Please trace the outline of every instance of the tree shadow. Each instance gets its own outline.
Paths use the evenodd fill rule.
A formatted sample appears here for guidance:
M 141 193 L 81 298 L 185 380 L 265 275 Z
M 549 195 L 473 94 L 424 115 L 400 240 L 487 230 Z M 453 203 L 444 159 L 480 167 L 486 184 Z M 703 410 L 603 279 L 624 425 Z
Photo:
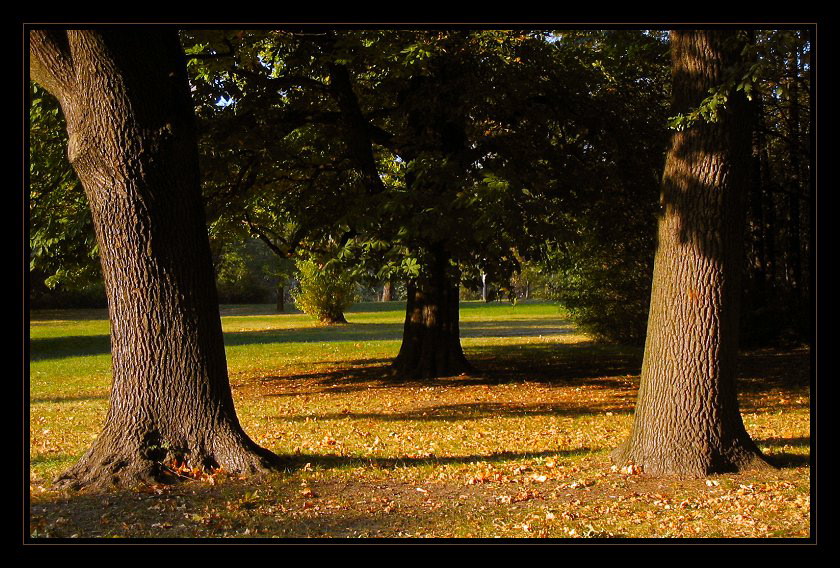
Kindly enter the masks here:
M 105 334 L 98 335 L 69 336 L 42 338 L 30 338 L 29 349 L 29 358 L 30 362 L 45 360 L 95 355 L 106 355 L 111 353 L 110 335 Z
M 266 344 L 348 342 L 397 341 L 402 339 L 403 323 L 350 323 L 346 325 L 240 331 L 228 331 L 224 333 L 225 347 Z M 503 338 L 569 334 L 576 331 L 572 323 L 541 319 L 523 319 L 512 322 L 465 322 L 461 324 L 461 338 L 496 337 Z M 30 361 L 109 354 L 111 350 L 110 337 L 107 333 L 95 335 L 30 338 Z
M 740 392 L 760 392 L 773 389 L 796 388 L 803 388 L 809 386 L 811 382 L 811 366 L 810 349 L 805 348 L 791 350 L 765 349 L 742 353 L 739 359 L 738 370 L 738 386 Z
M 233 332 L 229 331 L 224 334 L 226 346 L 280 343 L 362 342 L 373 341 L 398 341 L 402 339 L 404 324 L 400 322 L 392 323 L 356 323 L 352 321 L 345 325 L 284 329 L 273 329 Z M 575 333 L 576 329 L 570 322 L 541 319 L 521 319 L 510 322 L 478 321 L 460 323 L 461 339 L 496 337 L 502 338 L 568 334 Z
M 489 382 L 511 382 L 524 380 L 551 383 L 578 383 L 582 380 L 621 376 L 637 376 L 641 373 L 642 349 L 602 344 L 590 341 L 571 344 L 541 343 L 527 343 L 469 347 L 468 358 L 480 369 Z M 584 384 L 594 384 L 590 381 Z
M 324 414 L 280 416 L 278 420 L 293 422 L 304 422 L 315 417 L 319 420 L 365 419 L 384 422 L 405 421 L 412 422 L 437 421 L 452 422 L 497 417 L 540 416 L 563 416 L 574 417 L 611 412 L 613 414 L 629 414 L 631 409 L 623 405 L 615 403 L 589 404 L 525 404 L 503 403 L 462 403 L 418 408 L 406 412 L 384 413 L 375 412 L 365 413 L 344 412 Z
M 465 352 L 476 369 L 471 374 L 423 380 L 401 378 L 393 374 L 390 365 L 392 359 L 376 358 L 347 361 L 323 361 L 314 364 L 326 366 L 324 370 L 313 370 L 305 372 L 262 377 L 261 382 L 291 383 L 303 380 L 312 386 L 306 394 L 325 393 L 347 393 L 374 389 L 433 386 L 441 387 L 478 385 L 485 386 L 523 382 L 536 382 L 551 386 L 593 386 L 605 388 L 621 388 L 627 385 L 617 385 L 613 379 L 639 375 L 641 363 L 641 352 L 636 349 L 587 342 L 578 344 L 526 343 L 468 347 Z M 268 393 L 263 396 L 295 396 L 299 391 Z
M 75 321 L 79 320 L 90 321 L 97 320 L 108 321 L 109 317 L 107 308 L 98 308 L 96 309 L 87 308 L 83 309 L 46 309 L 30 310 L 29 315 L 29 320 L 30 324 L 40 325 L 50 323 L 57 321 Z
M 275 510 L 303 510 L 305 497 L 300 496 L 300 484 L 285 482 L 283 475 L 261 475 L 245 479 L 225 478 L 213 485 L 189 480 L 172 485 L 142 488 L 138 491 L 121 489 L 104 492 L 63 493 L 31 503 L 28 507 L 31 542 L 43 542 L 42 537 L 50 538 L 50 542 L 79 542 L 74 535 L 87 539 L 98 538 L 115 533 L 131 537 L 135 543 L 164 537 L 189 538 L 199 537 L 213 542 L 223 536 L 239 536 L 246 527 L 260 527 L 263 535 L 328 536 L 334 538 L 344 536 L 359 536 L 359 529 L 387 531 L 396 517 L 383 515 L 359 507 L 358 498 L 363 503 L 385 494 L 376 492 L 381 484 L 364 478 L 325 485 L 330 501 L 345 496 L 349 506 L 331 509 L 328 515 L 276 514 Z M 589 452 L 589 447 L 566 451 L 504 452 L 481 455 L 380 458 L 376 457 L 303 454 L 284 456 L 286 473 L 312 469 L 360 468 L 386 470 L 452 464 L 502 464 L 523 459 L 550 458 L 562 459 Z M 413 486 L 397 481 L 390 484 L 388 495 L 402 492 L 402 497 L 394 497 L 406 507 L 413 507 L 418 498 Z M 411 524 L 424 512 L 414 509 L 412 514 L 402 518 Z
M 108 394 L 103 394 L 101 395 L 57 396 L 47 397 L 35 397 L 29 399 L 30 404 L 47 403 L 52 403 L 57 404 L 71 402 L 94 401 L 106 400 L 110 399 Z
M 573 457 L 588 453 L 592 451 L 590 447 L 583 447 L 567 450 L 547 450 L 536 452 L 515 452 L 507 451 L 482 454 L 459 456 L 441 456 L 413 457 L 407 456 L 391 458 L 359 456 L 349 456 L 310 454 L 298 454 L 291 456 L 281 456 L 289 469 L 294 471 L 309 466 L 331 469 L 347 467 L 373 467 L 379 469 L 393 469 L 409 467 L 418 467 L 432 464 L 439 465 L 459 464 L 463 465 L 487 463 L 495 464 L 525 459 L 552 458 L 560 459 Z
M 765 454 L 765 457 L 774 465 L 780 468 L 795 468 L 811 465 L 811 450 L 810 452 L 811 441 L 810 437 L 793 437 L 789 438 L 773 437 L 771 438 L 754 440 L 757 446 L 761 447 L 778 448 L 783 448 L 788 447 L 808 449 L 808 454 L 788 452 L 774 452 L 769 455 Z

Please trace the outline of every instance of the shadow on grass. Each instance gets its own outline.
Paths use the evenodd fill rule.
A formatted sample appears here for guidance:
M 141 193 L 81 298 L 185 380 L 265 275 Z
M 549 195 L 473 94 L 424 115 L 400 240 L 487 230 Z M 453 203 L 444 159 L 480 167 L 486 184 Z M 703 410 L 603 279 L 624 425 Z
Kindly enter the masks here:
M 356 456 L 347 456 L 312 454 L 299 454 L 291 456 L 281 456 L 288 469 L 293 471 L 304 468 L 307 464 L 314 468 L 333 469 L 347 467 L 373 467 L 379 469 L 392 469 L 408 467 L 420 467 L 430 465 L 463 465 L 487 463 L 497 464 L 525 459 L 550 458 L 562 459 L 583 455 L 592 451 L 589 447 L 583 447 L 570 450 L 562 450 L 531 452 L 514 452 L 506 451 L 483 455 L 414 457 L 407 456 L 392 458 Z
M 352 323 L 345 325 L 230 332 L 223 333 L 226 347 L 247 345 L 272 344 L 342 342 L 398 341 L 402 339 L 403 323 Z M 110 354 L 110 338 L 108 334 L 39 338 L 30 339 L 30 361 L 106 354 Z M 495 337 L 504 338 L 575 333 L 575 329 L 570 323 L 539 319 L 508 322 L 466 322 L 461 324 L 461 338 L 482 337 Z
M 400 388 L 487 386 L 525 382 L 541 383 L 547 386 L 593 386 L 605 388 L 627 388 L 626 384 L 616 384 L 615 378 L 625 378 L 638 372 L 639 363 L 634 354 L 612 353 L 593 344 L 593 349 L 603 354 L 592 354 L 586 346 L 557 344 L 545 345 L 533 344 L 507 345 L 467 349 L 467 357 L 477 368 L 472 374 L 426 380 L 402 379 L 393 375 L 390 365 L 391 359 L 376 358 L 347 361 L 324 361 L 313 364 L 327 366 L 324 370 L 317 369 L 299 373 L 265 376 L 259 380 L 263 383 L 276 383 L 280 390 L 262 395 L 270 397 L 296 396 L 302 394 L 336 394 L 379 389 Z M 293 390 L 281 390 L 285 386 L 303 382 L 302 386 Z M 481 356 L 473 357 L 475 351 L 481 351 Z
M 781 468 L 796 468 L 810 465 L 811 461 L 811 455 L 810 448 L 811 442 L 810 437 L 800 437 L 784 438 L 775 437 L 771 438 L 754 440 L 757 446 L 761 448 L 768 447 L 772 449 L 779 448 L 792 448 L 809 449 L 807 454 L 788 452 L 773 452 L 766 456 L 771 463 Z
M 811 368 L 810 351 L 806 347 L 792 350 L 758 350 L 742 354 L 739 360 L 739 392 L 759 392 L 776 388 L 805 387 L 809 385 L 811 380 Z
M 565 382 L 582 379 L 622 376 L 636 376 L 641 372 L 642 354 L 641 349 L 600 344 L 592 341 L 570 344 L 542 343 L 507 344 L 499 346 L 476 346 L 469 349 L 468 358 L 490 381 L 503 382 L 523 380 L 542 382 Z
M 307 507 L 297 478 L 286 478 L 282 475 L 255 476 L 242 480 L 227 478 L 216 484 L 188 482 L 140 491 L 115 490 L 106 492 L 62 493 L 32 503 L 29 508 L 29 523 L 32 536 L 65 539 L 75 536 L 90 538 L 115 534 L 137 538 L 238 536 L 247 527 L 260 529 L 262 534 L 303 537 L 320 536 L 340 537 L 359 536 L 359 532 L 380 532 L 394 536 L 394 522 L 406 523 L 406 528 L 426 519 L 428 514 L 421 505 L 426 496 L 417 494 L 412 485 L 397 481 L 384 488 L 382 482 L 367 480 L 362 472 L 350 480 L 319 484 L 316 489 L 331 501 L 342 497 L 347 506 L 334 509 L 328 514 L 305 515 L 295 514 L 277 514 L 276 509 L 302 511 Z M 588 453 L 589 447 L 566 451 L 506 452 L 478 455 L 414 458 L 406 456 L 393 458 L 307 454 L 284 456 L 287 473 L 303 470 L 355 468 L 386 470 L 453 464 L 502 464 L 506 462 L 540 457 L 562 459 Z M 377 504 L 381 510 L 381 495 L 387 495 L 412 511 L 410 515 L 386 515 L 361 505 Z
M 40 324 L 44 322 L 52 322 L 59 321 L 70 322 L 80 320 L 88 321 L 99 320 L 108 321 L 109 317 L 107 308 L 87 309 L 50 309 L 30 310 L 29 315 L 30 322 L 34 324 Z
M 79 459 L 82 456 L 63 454 L 59 454 L 57 455 L 41 455 L 30 459 L 30 466 L 46 464 L 55 464 L 66 463 L 69 465 Z
M 811 458 L 810 454 L 806 455 L 800 454 L 795 454 L 787 452 L 780 453 L 776 453 L 769 456 L 766 456 L 771 463 L 776 466 L 783 469 L 790 468 L 797 468 L 811 465 Z
M 42 360 L 97 355 L 106 355 L 111 353 L 110 336 L 106 334 L 101 335 L 69 336 L 30 339 L 29 359 L 33 362 Z
M 103 394 L 101 395 L 83 395 L 75 396 L 71 395 L 67 396 L 39 397 L 30 398 L 30 404 L 45 403 L 52 404 L 56 404 L 72 402 L 97 401 L 110 399 L 108 394 Z
M 277 420 L 296 422 L 303 422 L 314 417 L 320 420 L 365 419 L 387 422 L 398 421 L 444 421 L 449 422 L 496 417 L 543 416 L 567 416 L 574 417 L 611 412 L 615 414 L 629 414 L 632 410 L 624 405 L 610 404 L 588 405 L 531 405 L 496 403 L 465 403 L 461 404 L 443 405 L 417 409 L 409 412 L 389 413 L 360 413 L 346 412 L 326 414 L 282 416 Z

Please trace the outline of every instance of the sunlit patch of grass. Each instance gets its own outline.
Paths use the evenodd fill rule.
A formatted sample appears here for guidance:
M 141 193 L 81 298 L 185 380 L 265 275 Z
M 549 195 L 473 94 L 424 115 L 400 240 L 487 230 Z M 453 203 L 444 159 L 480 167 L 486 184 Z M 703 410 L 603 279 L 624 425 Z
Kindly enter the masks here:
M 402 304 L 359 304 L 347 313 L 348 325 L 322 326 L 302 314 L 274 314 L 270 306 L 225 306 L 221 309 L 232 388 L 242 425 L 257 442 L 288 458 L 288 471 L 250 480 L 219 476 L 215 484 L 192 482 L 135 493 L 77 494 L 55 491 L 49 481 L 80 457 L 98 432 L 107 409 L 110 356 L 107 351 L 108 320 L 104 312 L 33 313 L 30 334 L 30 483 L 32 536 L 225 537 L 403 537 L 610 538 L 633 537 L 805 537 L 810 532 L 810 426 L 807 351 L 752 354 L 744 359 L 741 402 L 746 426 L 763 451 L 783 464 L 782 469 L 697 480 L 659 480 L 612 470 L 607 455 L 629 432 L 641 360 L 639 350 L 598 344 L 574 329 L 558 306 L 544 303 L 504 304 L 463 303 L 461 312 L 464 349 L 479 370 L 471 375 L 426 382 L 392 382 L 387 364 L 400 348 Z

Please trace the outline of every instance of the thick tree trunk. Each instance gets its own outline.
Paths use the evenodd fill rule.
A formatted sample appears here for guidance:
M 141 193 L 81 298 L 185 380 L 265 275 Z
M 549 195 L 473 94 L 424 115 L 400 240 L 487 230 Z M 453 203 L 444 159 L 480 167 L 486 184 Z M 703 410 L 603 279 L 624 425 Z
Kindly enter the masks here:
M 196 136 L 184 61 L 176 31 L 105 30 L 31 33 L 32 76 L 58 96 L 67 121 L 69 140 L 68 155 L 84 187 L 92 213 L 108 300 L 111 331 L 113 381 L 108 412 L 101 434 L 80 461 L 57 479 L 59 485 L 76 488 L 167 479 L 167 466 L 175 462 L 206 470 L 221 468 L 227 472 L 254 473 L 276 465 L 278 457 L 254 443 L 240 427 L 231 395 L 199 182 Z
M 439 249 L 434 253 L 426 274 L 407 284 L 407 295 L 406 314 L 402 344 L 398 355 L 393 364 L 393 369 L 398 376 L 407 378 L 424 379 L 457 375 L 472 370 L 464 354 L 460 343 L 459 326 L 459 283 L 449 271 L 449 260 L 443 250 Z
M 660 221 L 648 329 L 640 389 L 630 438 L 612 454 L 613 461 L 620 465 L 633 463 L 649 474 L 700 477 L 766 463 L 746 431 L 739 412 L 735 384 L 742 248 L 744 198 L 749 180 L 750 130 L 742 115 L 746 101 L 733 93 L 719 122 L 698 124 L 674 134 L 667 158 L 662 191 L 663 212 Z M 672 33 L 674 103 L 676 112 L 685 112 L 698 104 L 708 93 L 709 89 L 724 82 L 723 70 L 733 63 L 738 51 L 732 51 L 733 35 L 725 31 L 680 31 Z

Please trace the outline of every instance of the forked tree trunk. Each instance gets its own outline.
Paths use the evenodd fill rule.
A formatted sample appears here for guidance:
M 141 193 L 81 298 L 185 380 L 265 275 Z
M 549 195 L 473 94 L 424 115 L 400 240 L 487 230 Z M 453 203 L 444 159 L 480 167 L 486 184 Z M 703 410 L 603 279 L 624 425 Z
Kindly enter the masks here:
M 406 313 L 402 345 L 393 365 L 394 372 L 400 377 L 418 379 L 424 379 L 457 375 L 472 370 L 464 354 L 460 343 L 459 322 L 459 283 L 450 272 L 449 260 L 443 250 L 437 249 L 426 274 L 408 283 Z
M 199 182 L 196 136 L 185 64 L 175 29 L 153 31 L 125 30 L 32 32 L 30 38 L 31 76 L 58 97 L 68 124 L 68 156 L 84 187 L 93 217 L 109 308 L 113 379 L 109 408 L 102 431 L 82 459 L 58 478 L 57 484 L 74 488 L 166 480 L 166 465 L 175 460 L 193 467 L 249 474 L 277 465 L 277 456 L 255 444 L 240 427 L 231 395 Z
M 660 219 L 650 312 L 640 389 L 630 438 L 611 455 L 616 464 L 636 464 L 647 474 L 701 477 L 709 474 L 734 471 L 766 463 L 745 429 L 739 412 L 735 384 L 740 280 L 744 225 L 744 198 L 749 180 L 750 130 L 744 115 L 746 100 L 732 92 L 726 111 L 718 122 L 698 124 L 674 134 L 665 169 L 662 191 L 663 214 Z M 686 112 L 699 104 L 712 88 L 724 82 L 723 70 L 735 63 L 738 51 L 730 31 L 680 31 L 672 33 L 673 92 L 675 112 Z

